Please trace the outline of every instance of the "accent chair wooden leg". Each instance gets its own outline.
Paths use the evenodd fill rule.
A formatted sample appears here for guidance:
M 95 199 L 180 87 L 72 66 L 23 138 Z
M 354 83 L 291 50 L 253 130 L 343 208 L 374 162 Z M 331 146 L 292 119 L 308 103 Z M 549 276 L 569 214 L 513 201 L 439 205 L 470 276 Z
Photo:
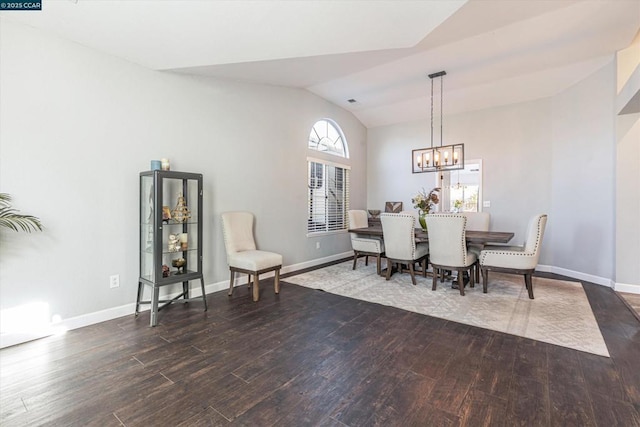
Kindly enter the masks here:
M 487 293 L 488 281 L 488 269 L 484 268 L 481 268 L 482 272 L 483 291 L 483 293 Z
M 422 261 L 422 269 L 423 277 L 427 278 L 427 258 L 425 257 Z
M 465 295 L 464 290 L 464 279 L 463 274 L 464 276 L 464 270 L 462 269 L 458 269 L 458 275 L 457 279 L 458 283 L 458 287 L 460 291 L 460 295 L 463 296 Z
M 370 256 L 366 255 L 365 256 L 365 266 L 368 266 L 368 257 Z
M 528 291 L 528 294 L 530 299 L 534 299 L 532 283 L 532 277 L 531 273 L 527 273 L 529 274 L 525 274 L 525 284 Z
M 235 273 L 232 269 L 230 272 L 230 284 L 228 294 L 228 296 L 232 296 L 233 292 L 234 284 L 234 279 Z
M 393 266 L 393 262 L 391 262 L 388 258 L 387 260 L 387 264 L 386 279 L 387 281 L 390 280 L 392 267 Z
M 356 251 L 354 251 L 354 257 L 353 268 L 351 269 L 355 270 L 356 268 L 357 260 L 358 256 L 358 252 Z
M 475 264 L 474 264 L 470 267 L 469 272 L 470 280 L 469 285 L 470 283 L 470 288 L 474 288 L 475 286 L 475 274 L 478 274 L 476 273 L 475 272 Z
M 256 302 L 259 300 L 259 274 L 255 273 L 257 274 L 254 274 L 253 295 L 253 301 Z
M 275 270 L 274 287 L 274 290 L 275 294 L 279 294 L 280 290 L 280 282 L 279 278 L 280 274 L 280 269 L 276 269 L 278 270 Z
M 435 291 L 437 286 L 437 284 L 438 269 L 436 266 L 432 265 L 433 269 L 433 273 L 432 278 L 433 278 L 432 285 L 432 291 Z
M 381 254 L 378 254 L 377 257 L 377 265 L 376 263 L 377 274 L 380 275 L 381 271 Z

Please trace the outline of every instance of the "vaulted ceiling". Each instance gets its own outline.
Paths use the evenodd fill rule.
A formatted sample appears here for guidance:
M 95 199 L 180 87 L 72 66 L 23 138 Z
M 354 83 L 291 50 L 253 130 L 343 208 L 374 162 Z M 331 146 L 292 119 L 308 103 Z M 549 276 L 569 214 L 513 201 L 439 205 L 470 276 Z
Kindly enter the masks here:
M 615 51 L 628 47 L 640 28 L 640 0 L 377 0 L 224 1 L 190 0 L 44 0 L 41 12 L 5 12 L 3 18 L 47 30 L 83 45 L 123 58 L 151 69 L 301 88 L 306 89 L 352 112 L 368 127 L 424 119 L 429 113 L 430 82 L 427 75 L 442 70 L 447 72 L 444 82 L 445 114 L 527 101 L 556 94 L 586 77 L 610 61 Z

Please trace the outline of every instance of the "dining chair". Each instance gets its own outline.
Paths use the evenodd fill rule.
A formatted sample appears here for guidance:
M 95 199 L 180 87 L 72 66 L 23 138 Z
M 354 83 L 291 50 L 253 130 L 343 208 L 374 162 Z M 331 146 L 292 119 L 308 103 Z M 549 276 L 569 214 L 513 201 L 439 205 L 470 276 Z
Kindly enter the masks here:
M 525 285 L 530 299 L 534 299 L 532 279 L 532 275 L 538 263 L 541 245 L 547 221 L 547 214 L 538 214 L 530 219 L 527 231 L 526 238 L 523 246 L 486 246 L 481 252 L 480 259 L 480 263 L 483 279 L 483 292 L 487 294 L 488 278 L 489 271 L 505 272 L 524 275 Z
M 385 249 L 384 244 L 382 239 L 374 237 L 364 237 L 354 232 L 350 232 L 351 242 L 354 255 L 353 269 L 355 271 L 358 257 L 363 256 L 365 257 L 365 265 L 368 265 L 368 256 L 376 256 L 376 264 L 377 274 L 381 274 L 381 259 L 384 255 Z M 350 229 L 368 227 L 368 220 L 366 211 L 362 210 L 348 210 L 348 223 Z
M 248 274 L 247 285 L 251 287 L 251 279 L 253 275 L 253 301 L 257 302 L 259 298 L 259 275 L 267 272 L 274 271 L 274 290 L 277 295 L 280 289 L 279 276 L 283 261 L 282 255 L 272 252 L 258 250 L 253 236 L 254 216 L 251 212 L 226 212 L 221 214 L 224 240 L 227 257 L 227 261 L 230 271 L 230 285 L 228 295 L 233 295 L 234 277 L 236 272 Z
M 414 264 L 417 262 L 421 263 L 423 276 L 426 277 L 427 264 L 429 253 L 429 247 L 427 243 L 416 243 L 415 238 L 415 216 L 404 214 L 383 213 L 380 217 L 383 231 L 383 237 L 385 245 L 385 253 L 387 260 L 386 280 L 390 280 L 391 272 L 393 264 L 397 265 L 398 271 L 402 272 L 402 265 L 407 265 L 414 286 L 416 284 Z
M 486 212 L 464 212 L 462 213 L 467 219 L 466 230 L 481 231 L 489 231 L 490 223 L 490 214 Z M 480 281 L 480 270 L 479 259 L 481 250 L 483 249 L 485 245 L 481 243 L 469 243 L 467 246 L 469 251 L 475 254 L 477 258 L 475 269 L 475 280 L 478 284 Z
M 468 250 L 466 243 L 466 226 L 467 218 L 460 214 L 431 214 L 426 216 L 429 244 L 430 262 L 433 268 L 433 279 L 432 290 L 436 290 L 438 275 L 439 271 L 443 279 L 446 270 L 456 270 L 458 274 L 458 286 L 460 295 L 464 296 L 464 272 L 469 270 L 470 287 L 474 287 L 474 281 L 473 270 L 477 260 L 477 256 Z

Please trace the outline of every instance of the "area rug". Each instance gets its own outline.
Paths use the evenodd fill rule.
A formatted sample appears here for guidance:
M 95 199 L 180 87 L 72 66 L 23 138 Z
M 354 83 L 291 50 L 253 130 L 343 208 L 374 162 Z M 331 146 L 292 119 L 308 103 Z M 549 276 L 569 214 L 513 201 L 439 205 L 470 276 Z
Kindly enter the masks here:
M 537 340 L 603 356 L 609 357 L 609 353 L 581 283 L 535 277 L 533 281 L 535 300 L 529 300 L 522 276 L 490 272 L 488 294 L 483 294 L 481 285 L 465 289 L 465 297 L 460 296 L 459 291 L 451 288 L 451 282 L 438 282 L 437 291 L 431 291 L 432 281 L 431 277 L 416 276 L 417 286 L 412 285 L 409 274 L 394 274 L 389 281 L 375 273 L 375 261 L 366 267 L 360 260 L 356 270 L 352 270 L 352 260 L 286 278 L 287 282 L 348 297 L 398 308 L 418 313 Z

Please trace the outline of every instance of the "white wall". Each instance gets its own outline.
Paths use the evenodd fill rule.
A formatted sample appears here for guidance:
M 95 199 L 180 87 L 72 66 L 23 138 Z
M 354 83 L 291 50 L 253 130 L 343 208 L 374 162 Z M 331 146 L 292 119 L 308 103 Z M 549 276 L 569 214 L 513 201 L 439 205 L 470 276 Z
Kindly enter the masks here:
M 640 31 L 630 46 L 625 50 L 618 52 L 616 64 L 617 72 L 617 86 L 618 90 L 616 98 L 617 109 L 616 126 L 616 261 L 616 290 L 627 292 L 640 293 L 640 224 L 638 220 L 640 209 Z
M 557 96 L 524 103 L 471 112 L 445 117 L 444 144 L 465 143 L 465 158 L 483 159 L 483 200 L 491 202 L 491 207 L 483 209 L 491 214 L 491 230 L 516 232 L 512 244 L 523 244 L 528 219 L 536 213 L 548 213 L 549 217 L 541 254 L 540 264 L 562 274 L 609 285 L 613 279 L 615 266 L 614 249 L 615 200 L 614 177 L 614 134 L 613 105 L 615 88 L 613 62 Z M 369 177 L 368 200 L 378 205 L 385 199 L 401 197 L 405 200 L 420 187 L 418 179 L 429 180 L 433 174 L 410 175 L 411 150 L 429 145 L 429 127 L 426 116 L 424 123 L 408 123 L 369 129 Z M 387 165 L 397 165 L 406 164 L 402 171 Z
M 11 308 L 40 300 L 49 305 L 50 313 L 66 319 L 135 302 L 138 273 L 138 172 L 149 169 L 149 160 L 169 157 L 173 170 L 199 172 L 204 174 L 204 275 L 206 284 L 229 280 L 218 214 L 230 210 L 248 210 L 256 213 L 256 236 L 259 246 L 282 253 L 287 267 L 351 250 L 347 233 L 314 238 L 306 238 L 306 143 L 312 125 L 320 118 L 331 117 L 344 129 L 351 157 L 351 204 L 357 207 L 366 205 L 366 128 L 350 113 L 306 91 L 199 78 L 153 71 L 36 30 L 2 20 L 0 27 L 0 191 L 13 194 L 16 209 L 40 217 L 46 229 L 43 233 L 27 234 L 1 231 L 0 274 L 1 309 Z M 108 277 L 120 273 L 121 287 L 110 290 Z
M 549 241 L 554 252 L 553 265 L 613 280 L 615 268 L 615 145 L 614 111 L 615 97 L 615 69 L 613 61 L 600 70 L 553 98 L 552 135 L 553 180 L 552 184 L 553 208 L 551 219 L 560 224 Z

